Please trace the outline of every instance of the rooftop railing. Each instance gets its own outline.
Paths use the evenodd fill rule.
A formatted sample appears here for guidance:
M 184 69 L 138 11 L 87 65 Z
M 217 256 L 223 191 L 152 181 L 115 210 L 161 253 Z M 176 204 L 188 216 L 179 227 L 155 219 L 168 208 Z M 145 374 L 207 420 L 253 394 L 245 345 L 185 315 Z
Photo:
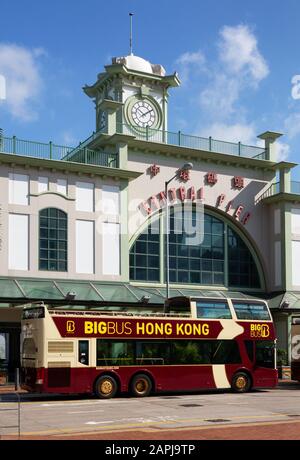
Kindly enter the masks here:
M 107 167 L 118 167 L 118 154 L 92 150 L 81 146 L 78 148 L 57 145 L 51 142 L 47 143 L 19 139 L 15 136 L 9 137 L 0 136 L 0 153 L 13 154 L 37 158 L 41 159 L 58 160 L 69 161 Z
M 269 188 L 260 196 L 259 200 L 267 198 L 280 193 L 280 182 L 276 182 L 276 183 L 271 184 Z M 295 194 L 299 194 L 300 196 L 300 182 L 298 181 L 291 181 L 291 186 L 290 193 Z
M 134 127 L 127 124 L 117 123 L 117 132 L 121 134 L 129 134 L 134 136 L 140 140 L 145 140 L 150 142 L 163 143 L 170 145 L 178 146 L 195 149 L 238 156 L 266 160 L 266 150 L 263 148 L 255 146 L 250 146 L 240 143 L 242 142 L 235 143 L 217 140 L 211 137 L 207 138 L 183 134 L 181 131 L 175 132 L 165 131 L 148 128 Z
M 93 165 L 111 167 L 118 167 L 118 153 L 110 153 L 101 151 L 97 151 L 89 149 L 86 146 L 82 148 L 78 148 L 74 149 L 70 152 L 62 159 L 65 161 L 69 161 L 88 164 Z
M 118 167 L 118 154 L 110 153 L 94 150 L 88 148 L 91 142 L 105 133 L 105 128 L 100 131 L 95 132 L 76 147 L 72 147 L 57 145 L 51 142 L 44 143 L 19 139 L 15 136 L 11 137 L 5 137 L 0 135 L 0 152 L 44 159 L 70 161 L 109 167 Z M 241 142 L 235 143 L 217 140 L 211 137 L 207 138 L 183 134 L 181 131 L 175 132 L 158 130 L 149 128 L 144 128 L 136 127 L 126 124 L 117 123 L 117 133 L 122 134 L 129 134 L 134 136 L 138 139 L 150 142 L 160 143 L 194 149 L 255 159 L 266 160 L 266 150 L 260 147 L 242 144 Z
M 71 147 L 56 145 L 51 142 L 45 143 L 20 139 L 15 136 L 11 137 L 6 137 L 2 136 L 0 139 L 0 152 L 3 153 L 13 154 L 27 156 L 44 159 L 60 160 L 70 152 L 74 149 Z

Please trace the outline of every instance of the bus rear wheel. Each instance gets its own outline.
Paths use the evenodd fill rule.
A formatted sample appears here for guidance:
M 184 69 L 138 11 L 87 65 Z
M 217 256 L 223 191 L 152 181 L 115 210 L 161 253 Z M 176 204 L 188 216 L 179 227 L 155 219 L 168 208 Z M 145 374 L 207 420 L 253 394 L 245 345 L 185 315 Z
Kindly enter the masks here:
M 148 396 L 151 392 L 152 388 L 152 384 L 151 380 L 147 375 L 143 374 L 137 374 L 133 379 L 131 383 L 131 392 L 134 396 L 139 397 L 143 397 Z
M 116 381 L 112 376 L 108 375 L 103 375 L 98 378 L 95 384 L 95 393 L 98 398 L 104 399 L 108 399 L 114 397 L 118 390 L 118 385 Z
M 249 391 L 251 387 L 251 380 L 250 376 L 246 373 L 242 372 L 238 372 L 233 376 L 232 385 L 231 385 L 234 392 L 244 393 Z

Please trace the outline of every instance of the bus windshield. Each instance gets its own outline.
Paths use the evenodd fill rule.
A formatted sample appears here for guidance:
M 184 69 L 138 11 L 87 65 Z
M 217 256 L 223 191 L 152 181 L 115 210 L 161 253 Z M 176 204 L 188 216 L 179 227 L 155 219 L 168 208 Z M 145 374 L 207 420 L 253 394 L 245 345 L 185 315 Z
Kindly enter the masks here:
M 271 318 L 267 306 L 263 303 L 258 303 L 242 302 L 233 300 L 232 302 L 236 315 L 238 319 L 247 320 L 271 320 Z

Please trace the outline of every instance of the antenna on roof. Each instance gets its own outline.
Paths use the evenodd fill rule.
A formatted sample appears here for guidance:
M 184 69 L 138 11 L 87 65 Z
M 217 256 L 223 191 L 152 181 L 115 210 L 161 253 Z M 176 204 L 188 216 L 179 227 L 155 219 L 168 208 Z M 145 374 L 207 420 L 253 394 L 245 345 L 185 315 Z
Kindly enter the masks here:
M 132 44 L 132 21 L 133 13 L 129 13 L 130 19 L 130 55 L 133 55 Z

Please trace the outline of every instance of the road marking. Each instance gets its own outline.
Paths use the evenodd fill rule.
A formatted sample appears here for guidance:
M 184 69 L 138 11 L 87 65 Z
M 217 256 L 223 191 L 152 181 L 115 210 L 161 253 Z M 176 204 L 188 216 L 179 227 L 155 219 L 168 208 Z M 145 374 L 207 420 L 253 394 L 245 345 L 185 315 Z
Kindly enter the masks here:
M 176 417 L 164 416 L 155 416 L 152 418 L 141 418 L 143 417 L 129 418 L 117 419 L 113 421 L 89 421 L 84 423 L 87 425 L 94 425 L 106 423 L 113 423 L 132 422 L 145 424 L 146 423 L 161 423 L 166 422 L 164 423 L 173 422 L 177 423 Z
M 88 411 L 81 411 L 67 412 L 67 414 L 76 414 L 91 413 L 95 413 L 104 412 L 104 410 L 98 409 L 100 410 Z
M 53 402 L 40 404 L 41 407 L 56 407 L 68 405 L 69 406 L 74 406 L 95 405 L 99 405 L 106 404 L 104 405 L 113 404 L 128 404 L 128 400 L 121 401 L 113 400 L 115 401 L 105 400 L 95 400 L 97 401 L 85 402 L 70 402 L 66 401 L 61 403 L 57 403 Z M 130 403 L 137 403 L 140 401 L 130 400 Z
M 128 404 L 129 400 L 131 404 L 138 404 L 140 401 L 134 399 L 118 400 L 117 399 L 111 400 L 102 400 L 97 399 L 93 400 L 88 400 L 83 402 L 65 401 L 61 402 L 61 403 L 54 401 L 43 403 L 39 400 L 40 401 L 29 401 L 21 400 L 21 404 L 24 405 L 40 407 L 51 407 L 68 406 L 91 405 L 102 405 L 118 404 L 116 405 L 123 404 Z M 0 407 L 8 405 L 15 405 L 18 401 L 0 401 Z
M 53 408 L 64 406 L 66 405 L 71 406 L 82 406 L 91 405 L 95 405 L 95 403 L 43 403 L 45 404 L 41 404 L 40 407 L 55 407 Z
M 114 423 L 114 421 L 108 421 L 96 422 L 91 421 L 84 423 L 87 425 L 95 425 L 107 423 Z

